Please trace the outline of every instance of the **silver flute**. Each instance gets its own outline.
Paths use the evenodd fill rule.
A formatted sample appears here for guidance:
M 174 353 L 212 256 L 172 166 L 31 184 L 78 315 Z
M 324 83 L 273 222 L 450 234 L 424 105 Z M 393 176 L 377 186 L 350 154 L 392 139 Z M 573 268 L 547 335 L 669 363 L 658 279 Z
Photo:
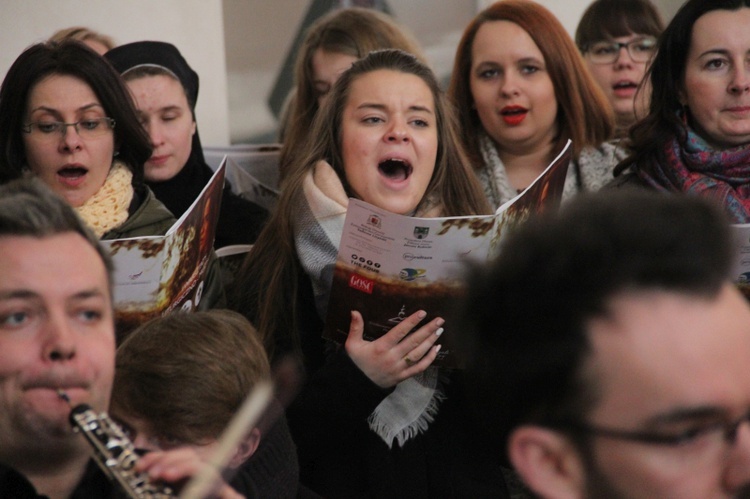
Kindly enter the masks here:
M 132 442 L 119 426 L 104 412 L 97 414 L 89 405 L 81 404 L 71 408 L 70 421 L 74 429 L 81 432 L 94 451 L 94 460 L 108 477 L 121 488 L 127 498 L 136 499 L 165 499 L 178 497 L 170 487 L 163 484 L 149 482 L 147 474 L 136 472 L 134 468 L 138 459 L 138 455 Z M 70 404 L 70 399 L 64 391 L 58 390 L 59 397 Z

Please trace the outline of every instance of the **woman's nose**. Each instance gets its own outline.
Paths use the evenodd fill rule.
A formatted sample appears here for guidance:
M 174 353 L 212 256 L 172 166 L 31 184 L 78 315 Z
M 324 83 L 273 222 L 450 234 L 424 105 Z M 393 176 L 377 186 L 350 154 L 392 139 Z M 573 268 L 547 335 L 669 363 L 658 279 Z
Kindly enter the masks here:
M 386 137 L 387 141 L 392 143 L 397 142 L 408 142 L 410 139 L 408 129 L 404 123 L 396 122 L 391 127 L 388 131 Z
M 62 137 L 61 144 L 63 149 L 70 151 L 79 150 L 82 146 L 82 140 L 77 129 L 77 125 L 72 125 L 65 126 L 61 133 L 62 133 Z
M 750 70 L 746 69 L 738 69 L 735 73 L 730 84 L 729 89 L 730 93 L 738 95 L 750 91 Z

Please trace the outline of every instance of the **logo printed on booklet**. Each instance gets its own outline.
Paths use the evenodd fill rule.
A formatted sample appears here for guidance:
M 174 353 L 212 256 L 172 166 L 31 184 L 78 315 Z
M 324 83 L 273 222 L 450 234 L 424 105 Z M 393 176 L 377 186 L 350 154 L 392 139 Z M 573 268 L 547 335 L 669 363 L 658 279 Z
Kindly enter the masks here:
M 401 280 L 410 282 L 415 280 L 421 278 L 425 277 L 427 271 L 424 269 L 405 268 L 400 271 L 399 276 Z
M 367 222 L 368 224 L 377 228 L 381 228 L 381 219 L 378 215 L 374 214 L 371 214 Z
M 429 233 L 429 227 L 425 227 L 415 226 L 413 232 L 414 237 L 417 239 L 423 239 L 427 237 Z
M 357 274 L 351 274 L 349 280 L 349 287 L 350 287 L 368 294 L 372 294 L 374 287 L 374 281 L 361 276 Z

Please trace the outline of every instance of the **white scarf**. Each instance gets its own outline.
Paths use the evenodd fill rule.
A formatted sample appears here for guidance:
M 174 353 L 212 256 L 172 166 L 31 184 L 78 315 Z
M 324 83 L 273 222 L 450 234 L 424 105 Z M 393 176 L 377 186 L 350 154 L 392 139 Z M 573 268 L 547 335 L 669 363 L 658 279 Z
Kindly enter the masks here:
M 335 264 L 348 205 L 348 197 L 337 174 L 327 162 L 319 161 L 303 181 L 304 200 L 300 201 L 294 223 L 295 245 L 302 267 L 312 280 L 317 311 L 321 317 L 325 317 Z M 400 382 L 393 391 L 377 406 L 368 419 L 369 427 L 391 448 L 395 439 L 401 447 L 408 440 L 426 430 L 438 411 L 439 404 L 445 397 L 438 387 L 439 369 L 432 367 L 422 373 Z

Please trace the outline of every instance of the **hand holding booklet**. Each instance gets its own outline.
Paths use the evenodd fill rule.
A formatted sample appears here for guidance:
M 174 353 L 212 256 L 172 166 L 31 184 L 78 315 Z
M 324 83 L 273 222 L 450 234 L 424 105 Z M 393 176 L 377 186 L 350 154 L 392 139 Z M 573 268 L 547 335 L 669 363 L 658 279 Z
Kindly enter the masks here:
M 565 148 L 530 186 L 515 198 L 499 207 L 493 215 L 434 218 L 419 218 L 394 214 L 359 200 L 350 199 L 335 269 L 323 337 L 344 343 L 348 335 L 351 309 L 359 311 L 365 321 L 364 339 L 376 340 L 405 318 L 420 309 L 428 313 L 423 324 L 439 315 L 446 320 L 440 342 L 442 346 L 434 365 L 459 368 L 461 364 L 453 346 L 460 340 L 460 326 L 451 322 L 453 307 L 465 292 L 464 272 L 467 261 L 486 262 L 495 256 L 506 233 L 533 213 L 546 209 L 556 209 L 559 205 L 571 155 L 569 141 Z

